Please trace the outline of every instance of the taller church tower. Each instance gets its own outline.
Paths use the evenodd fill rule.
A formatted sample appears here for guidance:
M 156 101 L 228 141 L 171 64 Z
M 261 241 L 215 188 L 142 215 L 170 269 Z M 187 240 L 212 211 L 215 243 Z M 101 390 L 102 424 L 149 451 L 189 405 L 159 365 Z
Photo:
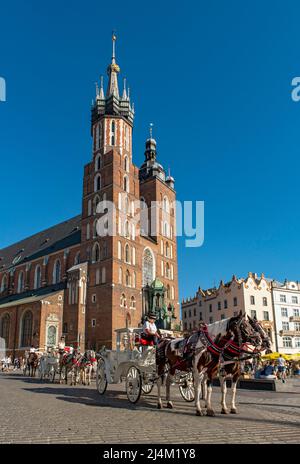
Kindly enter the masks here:
M 179 324 L 179 314 L 175 225 L 175 210 L 171 203 L 175 200 L 174 179 L 166 176 L 162 166 L 156 162 L 156 142 L 151 136 L 146 143 L 145 162 L 139 170 L 132 162 L 132 136 L 134 116 L 134 109 L 125 80 L 122 96 L 119 91 L 118 76 L 120 69 L 117 63 L 115 50 L 116 36 L 112 36 L 112 60 L 107 69 L 108 81 L 106 93 L 104 93 L 103 77 L 96 89 L 96 98 L 92 105 L 91 117 L 92 159 L 84 168 L 82 215 L 81 261 L 88 261 L 88 278 L 86 311 L 85 338 L 87 347 L 98 349 L 104 344 L 108 347 L 115 346 L 116 339 L 114 329 L 128 326 L 137 328 L 144 314 L 150 309 L 157 310 L 165 325 Z M 140 209 L 140 199 L 142 205 L 149 206 L 149 218 L 155 216 L 151 213 L 153 201 L 162 203 L 154 206 L 158 224 L 155 231 L 150 228 L 141 236 L 141 227 L 136 215 Z M 114 203 L 116 213 L 113 217 L 113 224 L 109 223 L 106 206 L 110 208 L 108 202 Z M 99 236 L 99 221 L 102 223 L 101 236 Z

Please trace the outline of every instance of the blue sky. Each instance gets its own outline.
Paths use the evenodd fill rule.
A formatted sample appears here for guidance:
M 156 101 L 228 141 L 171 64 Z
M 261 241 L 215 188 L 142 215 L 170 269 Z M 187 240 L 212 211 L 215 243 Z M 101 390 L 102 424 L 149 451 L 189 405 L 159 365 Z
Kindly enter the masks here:
M 245 2 L 239 0 L 206 2 L 202 1 L 103 2 L 92 0 L 84 2 L 76 0 L 43 2 L 30 0 L 26 2 L 13 0 L 1 5 L 0 52 L 0 76 L 5 78 L 7 85 L 7 103 L 0 103 L 0 183 L 1 187 L 0 220 L 0 248 L 80 213 L 83 167 L 91 158 L 90 117 L 90 104 L 94 94 L 94 82 L 105 72 L 111 56 L 111 30 L 117 30 L 117 60 L 123 76 L 127 77 L 136 110 L 134 137 L 134 161 L 138 166 L 143 162 L 144 142 L 148 135 L 149 122 L 153 122 L 159 160 L 175 177 L 178 200 L 205 200 L 205 241 L 201 248 L 185 248 L 183 238 L 178 241 L 180 298 L 193 295 L 199 285 L 205 288 L 231 278 L 232 274 L 244 277 L 248 271 L 262 272 L 277 279 L 300 279 L 300 253 L 299 240 L 300 104 L 291 100 L 291 80 L 300 74 L 299 2 L 270 0 Z

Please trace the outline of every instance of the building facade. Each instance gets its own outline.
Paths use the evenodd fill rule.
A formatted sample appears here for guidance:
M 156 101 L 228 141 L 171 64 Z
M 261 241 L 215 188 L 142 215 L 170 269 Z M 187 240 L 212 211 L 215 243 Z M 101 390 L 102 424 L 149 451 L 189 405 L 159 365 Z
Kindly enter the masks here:
M 115 329 L 128 326 L 137 327 L 148 310 L 157 311 L 159 325 L 163 328 L 174 328 L 180 324 L 179 317 L 177 255 L 175 228 L 176 217 L 174 179 L 166 174 L 162 166 L 157 160 L 157 147 L 151 133 L 146 142 L 145 159 L 140 169 L 132 161 L 132 143 L 134 119 L 134 108 L 124 81 L 123 93 L 119 94 L 118 77 L 120 69 L 116 62 L 115 51 L 116 36 L 113 36 L 113 50 L 111 64 L 107 67 L 108 83 L 105 95 L 102 80 L 91 109 L 91 132 L 93 143 L 91 160 L 84 168 L 82 206 L 81 214 L 0 251 L 0 337 L 4 340 L 8 352 L 17 355 L 33 344 L 40 347 L 56 345 L 61 334 L 66 335 L 66 342 L 75 346 L 98 349 L 103 345 L 110 347 L 115 347 Z
M 288 281 L 282 283 L 275 281 L 271 281 L 273 302 L 276 340 L 276 351 L 288 354 L 300 353 L 300 285 L 298 282 Z
M 269 281 L 265 278 L 263 274 L 259 277 L 256 273 L 249 272 L 247 278 L 238 278 L 234 275 L 229 283 L 225 283 L 221 281 L 218 288 L 217 287 L 205 290 L 199 288 L 196 294 L 193 298 L 186 299 L 182 301 L 182 313 L 183 329 L 188 332 L 197 329 L 201 320 L 208 324 L 212 323 L 219 320 L 235 316 L 241 311 L 253 318 L 255 316 L 270 336 L 272 343 L 272 349 L 275 349 L 275 327 L 273 314 L 271 285 Z

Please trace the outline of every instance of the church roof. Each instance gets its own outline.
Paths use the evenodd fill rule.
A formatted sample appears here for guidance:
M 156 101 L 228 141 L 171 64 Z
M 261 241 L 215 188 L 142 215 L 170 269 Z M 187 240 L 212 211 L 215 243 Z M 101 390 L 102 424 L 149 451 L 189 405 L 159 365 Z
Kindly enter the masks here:
M 80 243 L 81 239 L 81 215 L 79 215 L 70 219 L 22 240 L 14 244 L 0 250 L 0 272 L 5 271 L 17 265 L 26 263 L 30 261 Z
M 30 290 L 21 294 L 16 294 L 5 297 L 0 299 L 0 309 L 38 301 L 45 299 L 48 296 L 52 296 L 60 293 L 60 291 L 66 288 L 66 282 L 61 282 L 61 283 L 42 288 L 35 290 Z

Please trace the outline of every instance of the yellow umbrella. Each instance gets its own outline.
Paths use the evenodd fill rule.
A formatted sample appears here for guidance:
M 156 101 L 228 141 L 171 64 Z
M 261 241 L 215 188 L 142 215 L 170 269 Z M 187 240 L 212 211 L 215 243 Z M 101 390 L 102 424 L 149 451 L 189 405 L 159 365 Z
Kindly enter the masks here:
M 261 358 L 265 360 L 276 360 L 281 354 L 283 358 L 287 360 L 299 360 L 300 358 L 300 353 L 292 354 L 283 354 L 276 352 L 274 352 L 266 355 L 262 355 Z

